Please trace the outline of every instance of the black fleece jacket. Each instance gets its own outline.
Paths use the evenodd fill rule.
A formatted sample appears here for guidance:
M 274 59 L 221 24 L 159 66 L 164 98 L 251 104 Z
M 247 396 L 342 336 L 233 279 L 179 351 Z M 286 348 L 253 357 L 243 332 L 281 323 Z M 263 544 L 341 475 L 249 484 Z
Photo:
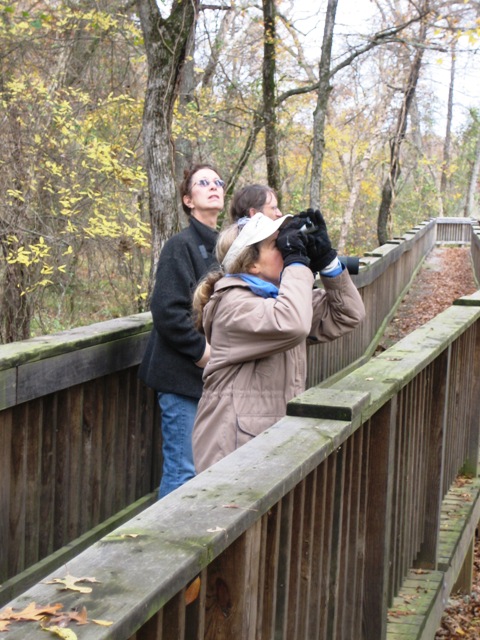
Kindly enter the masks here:
M 217 264 L 214 254 L 217 232 L 191 217 L 189 226 L 168 240 L 161 251 L 157 269 L 155 285 L 151 301 L 151 311 L 154 324 L 139 371 L 139 377 L 149 386 L 158 391 L 180 394 L 195 398 L 200 398 L 203 386 L 202 379 L 203 369 L 194 364 L 201 358 L 205 350 L 206 342 L 205 337 L 194 328 L 192 317 L 192 298 L 195 287 L 208 270 Z

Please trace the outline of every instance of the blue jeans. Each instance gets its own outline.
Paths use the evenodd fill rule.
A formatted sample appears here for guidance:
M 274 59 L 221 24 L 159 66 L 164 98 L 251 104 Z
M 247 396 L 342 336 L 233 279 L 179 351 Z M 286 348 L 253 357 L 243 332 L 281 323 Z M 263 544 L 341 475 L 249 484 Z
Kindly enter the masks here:
M 176 394 L 158 392 L 158 400 L 161 410 L 162 445 L 163 465 L 161 481 L 159 491 L 159 499 L 163 497 L 196 475 L 193 459 L 192 440 L 193 426 L 197 409 L 198 399 Z

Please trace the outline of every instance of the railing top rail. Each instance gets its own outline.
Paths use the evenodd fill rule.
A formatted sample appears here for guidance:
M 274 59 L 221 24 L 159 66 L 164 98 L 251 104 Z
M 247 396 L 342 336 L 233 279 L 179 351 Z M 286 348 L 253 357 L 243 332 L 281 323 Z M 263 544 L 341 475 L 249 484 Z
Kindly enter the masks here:
M 31 339 L 8 344 L 0 345 L 0 370 L 5 370 L 19 365 L 25 362 L 31 362 L 70 352 L 137 334 L 150 331 L 152 325 L 151 312 L 146 312 L 75 328 L 50 335 L 36 337 Z

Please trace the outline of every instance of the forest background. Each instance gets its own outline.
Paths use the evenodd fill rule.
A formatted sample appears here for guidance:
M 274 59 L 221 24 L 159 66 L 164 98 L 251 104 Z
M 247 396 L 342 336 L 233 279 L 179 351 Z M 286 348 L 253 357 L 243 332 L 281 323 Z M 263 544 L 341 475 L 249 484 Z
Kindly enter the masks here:
M 226 182 L 226 208 L 234 190 L 252 182 L 267 183 L 278 191 L 282 212 L 294 213 L 310 206 L 322 208 L 335 246 L 345 255 L 360 255 L 432 216 L 478 216 L 478 181 L 480 162 L 480 94 L 460 86 L 466 67 L 479 91 L 480 2 L 441 0 L 323 0 L 318 2 L 219 0 L 204 5 L 195 0 L 67 0 L 0 0 L 0 186 L 0 344 L 147 310 L 156 263 L 164 241 L 186 223 L 176 188 L 186 166 L 195 161 L 215 163 Z M 336 17 L 356 8 L 366 6 L 364 20 L 349 28 Z M 439 71 L 448 72 L 445 90 L 437 91 Z

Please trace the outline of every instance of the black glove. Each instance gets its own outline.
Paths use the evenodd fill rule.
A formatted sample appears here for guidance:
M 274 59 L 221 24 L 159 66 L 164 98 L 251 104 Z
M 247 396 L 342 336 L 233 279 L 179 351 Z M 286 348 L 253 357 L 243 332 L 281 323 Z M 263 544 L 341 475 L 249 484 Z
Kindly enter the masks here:
M 315 230 L 310 231 L 308 225 L 306 230 L 308 237 L 307 250 L 310 261 L 310 267 L 314 273 L 320 271 L 330 264 L 337 256 L 337 252 L 333 249 L 329 238 L 325 221 L 320 210 L 307 209 L 305 212 L 302 212 L 298 215 L 303 219 L 309 218 L 312 224 L 310 228 Z
M 307 254 L 307 250 L 306 246 L 307 240 L 305 234 L 298 230 L 288 226 L 279 230 L 279 234 L 276 241 L 277 247 L 281 253 L 284 261 L 284 268 L 293 263 L 301 263 L 308 267 L 310 263 L 310 260 Z

